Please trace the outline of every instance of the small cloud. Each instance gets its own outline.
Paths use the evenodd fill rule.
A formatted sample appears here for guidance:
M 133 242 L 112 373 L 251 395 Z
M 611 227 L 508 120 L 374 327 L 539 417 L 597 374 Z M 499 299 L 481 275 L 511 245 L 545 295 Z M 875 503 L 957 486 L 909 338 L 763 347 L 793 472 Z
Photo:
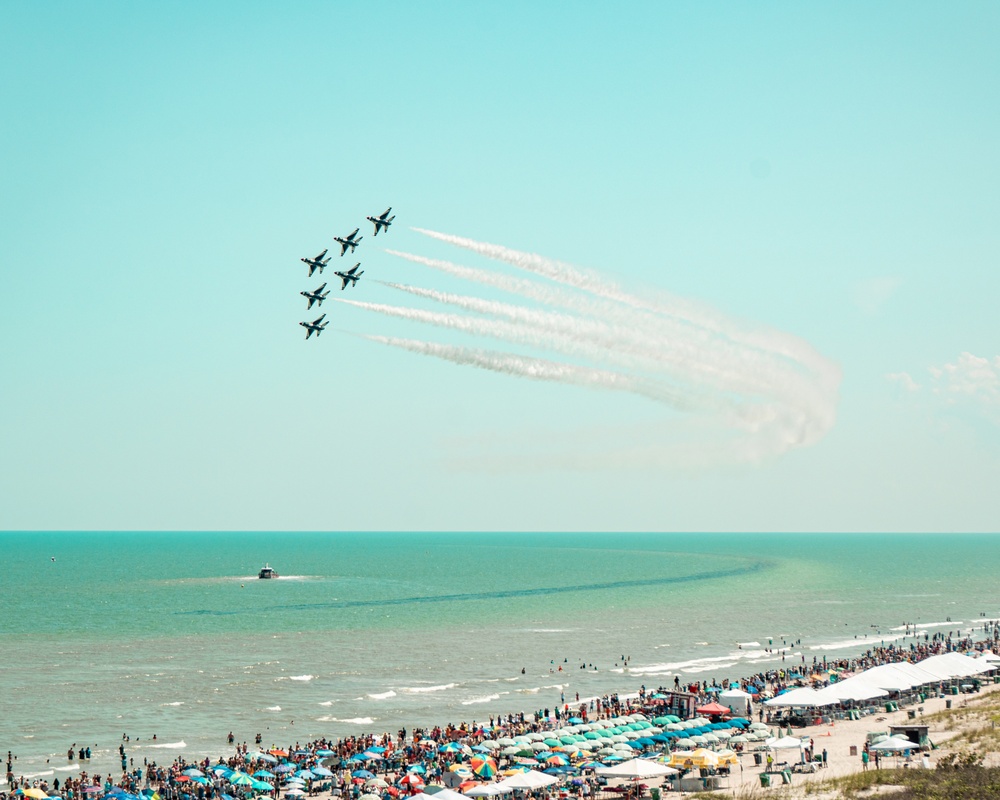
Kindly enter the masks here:
M 954 364 L 946 364 L 942 367 L 930 367 L 929 371 L 934 381 L 933 389 L 935 393 L 954 401 L 969 399 L 992 406 L 1000 407 L 1000 356 L 996 356 L 991 359 L 963 352 Z
M 962 352 L 954 363 L 946 364 L 940 367 L 930 367 L 928 371 L 932 379 L 931 391 L 949 406 L 970 408 L 983 415 L 995 423 L 1000 424 L 1000 355 L 990 358 L 977 356 L 967 352 Z
M 897 290 L 903 281 L 897 277 L 886 276 L 869 279 L 862 281 L 855 286 L 853 299 L 856 306 L 867 315 L 875 315 Z
M 903 389 L 909 392 L 915 392 L 919 390 L 920 386 L 912 377 L 909 373 L 903 372 L 897 373 L 890 373 L 885 376 L 887 380 L 899 385 Z

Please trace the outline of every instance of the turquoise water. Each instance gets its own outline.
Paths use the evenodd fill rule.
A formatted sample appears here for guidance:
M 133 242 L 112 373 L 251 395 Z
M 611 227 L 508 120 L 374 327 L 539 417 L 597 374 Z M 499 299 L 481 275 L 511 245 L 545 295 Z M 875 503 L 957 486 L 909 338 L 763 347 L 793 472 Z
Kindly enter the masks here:
M 111 768 L 123 732 L 133 737 L 132 756 L 162 761 L 179 754 L 217 756 L 226 752 L 225 736 L 231 729 L 241 742 L 262 732 L 265 744 L 486 717 L 496 713 L 551 707 L 561 699 L 670 683 L 675 675 L 692 679 L 741 675 L 779 665 L 782 655 L 764 652 L 768 641 L 790 644 L 786 658 L 834 656 L 860 651 L 875 642 L 901 637 L 904 622 L 925 624 L 928 632 L 967 629 L 1000 613 L 994 589 L 1000 537 L 991 535 L 822 535 L 146 533 L 0 533 L 4 555 L 3 667 L 0 677 L 6 712 L 0 720 L 0 746 L 15 751 L 22 773 L 64 768 L 69 744 L 90 744 L 96 755 L 92 767 Z M 255 574 L 268 561 L 282 578 L 259 582 Z

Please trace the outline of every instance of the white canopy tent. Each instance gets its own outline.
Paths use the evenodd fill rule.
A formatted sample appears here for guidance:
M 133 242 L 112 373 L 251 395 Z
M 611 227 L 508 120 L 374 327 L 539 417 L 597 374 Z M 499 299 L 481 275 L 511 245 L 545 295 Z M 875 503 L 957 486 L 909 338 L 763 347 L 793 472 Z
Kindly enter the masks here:
M 839 702 L 837 698 L 828 696 L 819 691 L 806 687 L 800 687 L 784 693 L 765 701 L 765 705 L 773 707 L 816 707 L 829 705 Z
M 897 752 L 918 749 L 918 745 L 911 741 L 902 737 L 897 736 L 893 736 L 874 744 L 870 745 L 869 749 L 889 752 Z
M 485 783 L 471 788 L 465 793 L 467 797 L 473 798 L 476 797 L 494 797 L 503 794 L 508 794 L 515 790 L 511 787 L 504 787 L 497 783 Z
M 718 695 L 718 702 L 727 707 L 737 716 L 748 716 L 751 707 L 752 695 L 739 689 L 730 689 Z
M 531 789 L 540 788 L 551 785 L 558 782 L 559 778 L 533 770 L 527 772 L 515 774 L 506 778 L 495 785 L 510 789 Z
M 656 762 L 638 758 L 595 769 L 596 774 L 608 777 L 629 778 L 641 778 L 660 777 L 679 773 L 677 770 Z
M 879 688 L 865 682 L 862 676 L 856 676 L 832 684 L 819 691 L 825 696 L 835 698 L 838 702 L 847 701 L 860 701 L 872 699 L 888 695 L 888 691 Z

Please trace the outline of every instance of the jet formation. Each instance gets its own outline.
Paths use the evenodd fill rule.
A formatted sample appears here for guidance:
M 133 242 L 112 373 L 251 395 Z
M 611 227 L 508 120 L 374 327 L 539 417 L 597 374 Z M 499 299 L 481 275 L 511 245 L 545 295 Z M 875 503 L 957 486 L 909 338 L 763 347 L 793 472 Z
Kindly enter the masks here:
M 364 237 L 358 235 L 360 228 L 356 229 L 345 237 L 335 236 L 334 241 L 341 246 L 341 258 L 350 250 L 352 254 Z M 321 274 L 330 261 L 332 256 L 327 256 L 328 248 L 313 258 L 301 258 L 300 260 L 309 266 L 308 278 L 317 271 Z M 335 275 L 342 280 L 342 292 L 349 284 L 353 287 L 364 273 L 359 262 L 347 271 L 336 271 Z M 301 291 L 299 294 L 307 298 L 307 311 L 315 305 L 321 307 L 324 299 L 330 294 L 329 290 L 323 291 L 328 284 L 324 283 L 313 291 Z M 396 215 L 390 216 L 391 207 L 378 216 L 366 216 L 367 220 L 373 223 L 375 237 L 381 231 L 387 232 Z M 298 324 L 306 328 L 306 340 L 315 332 L 318 337 L 330 322 L 323 322 L 326 313 L 312 322 L 303 321 Z

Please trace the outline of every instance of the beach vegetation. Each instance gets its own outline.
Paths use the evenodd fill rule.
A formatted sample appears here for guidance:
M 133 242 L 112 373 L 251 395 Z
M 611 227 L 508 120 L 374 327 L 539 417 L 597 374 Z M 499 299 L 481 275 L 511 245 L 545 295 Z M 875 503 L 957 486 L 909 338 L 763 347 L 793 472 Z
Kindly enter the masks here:
M 847 800 L 861 800 L 875 796 L 890 797 L 894 800 L 1000 800 L 1000 768 L 983 767 L 981 755 L 971 751 L 962 751 L 945 756 L 933 770 L 907 768 L 871 770 L 803 787 L 806 796 L 843 798 Z

